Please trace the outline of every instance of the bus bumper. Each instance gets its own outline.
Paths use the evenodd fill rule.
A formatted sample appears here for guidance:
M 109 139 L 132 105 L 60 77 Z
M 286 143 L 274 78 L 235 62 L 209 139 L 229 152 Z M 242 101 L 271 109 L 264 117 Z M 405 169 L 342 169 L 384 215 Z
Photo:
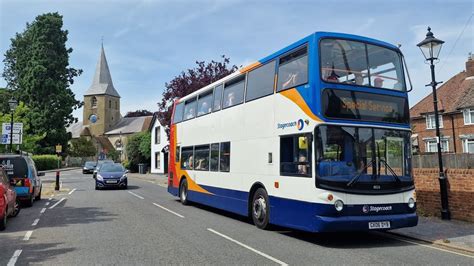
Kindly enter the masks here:
M 416 213 L 408 213 L 404 214 L 379 215 L 369 216 L 346 216 L 336 217 L 316 216 L 315 223 L 315 231 L 320 232 L 328 232 L 351 231 L 369 231 L 375 230 L 375 231 L 396 229 L 399 228 L 416 226 L 418 222 L 418 217 Z M 388 220 L 390 223 L 390 228 L 386 229 L 369 229 L 369 222 L 383 222 Z

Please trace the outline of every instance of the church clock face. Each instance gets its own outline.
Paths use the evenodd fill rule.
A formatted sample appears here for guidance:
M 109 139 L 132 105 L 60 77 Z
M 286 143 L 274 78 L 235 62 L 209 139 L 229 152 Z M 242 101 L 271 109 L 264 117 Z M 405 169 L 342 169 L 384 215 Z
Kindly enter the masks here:
M 95 123 L 97 122 L 98 118 L 99 117 L 95 114 L 91 114 L 89 117 L 89 121 L 94 124 Z

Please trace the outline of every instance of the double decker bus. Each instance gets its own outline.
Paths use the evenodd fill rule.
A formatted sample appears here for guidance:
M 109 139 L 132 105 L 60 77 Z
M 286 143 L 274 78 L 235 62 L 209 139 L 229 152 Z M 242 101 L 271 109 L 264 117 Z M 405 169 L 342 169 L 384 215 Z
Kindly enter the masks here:
M 170 129 L 170 154 L 168 192 L 179 197 L 182 203 L 195 202 L 250 217 L 257 227 L 264 229 L 272 224 L 311 232 L 367 230 L 384 230 L 414 226 L 418 223 L 411 160 L 410 129 L 406 75 L 408 77 L 402 54 L 396 46 L 370 38 L 340 33 L 316 32 L 228 76 L 175 101 Z

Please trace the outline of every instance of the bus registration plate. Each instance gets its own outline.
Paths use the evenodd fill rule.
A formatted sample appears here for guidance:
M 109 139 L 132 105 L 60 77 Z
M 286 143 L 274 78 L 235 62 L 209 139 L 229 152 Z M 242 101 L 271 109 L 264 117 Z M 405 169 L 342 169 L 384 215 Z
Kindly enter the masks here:
M 380 222 L 369 222 L 368 225 L 369 225 L 369 229 L 389 229 L 390 227 L 390 222 L 388 221 L 382 221 Z

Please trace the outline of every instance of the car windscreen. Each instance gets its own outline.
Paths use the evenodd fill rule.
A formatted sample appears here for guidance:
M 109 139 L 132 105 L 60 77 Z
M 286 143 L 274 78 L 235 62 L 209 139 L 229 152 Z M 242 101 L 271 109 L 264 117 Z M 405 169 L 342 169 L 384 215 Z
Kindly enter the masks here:
M 28 176 L 28 168 L 27 163 L 25 159 L 21 157 L 0 157 L 0 165 L 4 165 L 3 166 L 7 175 L 9 179 L 14 178 L 27 178 Z
M 89 167 L 93 167 L 97 165 L 96 164 L 95 162 L 87 162 L 86 161 L 85 166 Z
M 107 164 L 107 163 L 101 166 L 103 167 L 100 168 L 100 172 L 123 172 L 124 170 L 122 165 L 112 164 Z

